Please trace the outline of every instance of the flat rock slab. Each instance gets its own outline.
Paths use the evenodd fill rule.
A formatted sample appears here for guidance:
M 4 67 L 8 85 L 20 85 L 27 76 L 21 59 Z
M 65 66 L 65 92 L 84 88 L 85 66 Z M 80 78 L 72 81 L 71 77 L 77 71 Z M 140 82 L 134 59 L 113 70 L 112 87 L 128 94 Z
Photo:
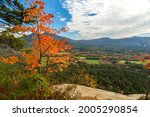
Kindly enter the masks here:
M 62 95 L 66 97 L 66 99 L 70 99 L 83 100 L 137 100 L 146 95 L 142 94 L 139 94 L 125 95 L 118 93 L 108 91 L 100 89 L 92 88 L 84 86 L 72 84 L 63 84 L 61 85 L 57 85 L 53 86 L 53 90 L 60 93 Z

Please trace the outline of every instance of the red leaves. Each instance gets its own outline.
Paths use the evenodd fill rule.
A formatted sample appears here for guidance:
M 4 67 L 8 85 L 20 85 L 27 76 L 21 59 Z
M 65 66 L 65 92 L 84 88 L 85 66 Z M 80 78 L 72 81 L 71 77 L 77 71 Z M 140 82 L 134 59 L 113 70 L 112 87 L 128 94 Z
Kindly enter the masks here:
M 66 32 L 70 29 L 67 27 L 63 28 L 61 28 L 62 33 L 63 32 Z
M 22 55 L 24 59 L 24 63 L 28 66 L 25 67 L 29 70 L 33 70 L 38 67 L 42 65 L 38 62 L 39 57 L 36 52 L 35 52 L 32 50 L 33 51 L 27 54 L 26 52 L 22 52 Z
M 150 70 L 150 63 L 147 63 L 145 67 L 146 69 Z
M 44 2 L 43 2 L 40 0 L 36 0 L 34 3 L 38 5 L 39 5 L 40 8 L 44 8 L 44 4 L 45 6 Z
M 48 23 L 49 24 L 54 22 L 50 19 L 54 17 L 54 15 L 52 14 L 46 14 L 44 11 L 43 13 L 39 15 L 39 19 L 43 22 L 41 23 L 44 24 Z
M 14 30 L 21 32 L 26 32 L 27 28 L 26 26 L 16 26 L 15 25 Z
M 12 56 L 8 58 L 0 57 L 0 62 L 2 62 L 6 64 L 14 64 L 20 61 L 18 59 L 16 56 Z
M 27 29 L 29 29 L 27 30 L 33 33 L 35 33 L 36 29 L 35 31 L 35 28 L 29 26 Z
M 33 0 L 30 2 L 27 0 L 25 1 L 28 3 L 29 3 L 30 8 L 25 11 L 24 10 L 25 16 L 24 21 L 30 21 L 34 19 L 36 21 L 30 26 L 15 26 L 15 28 L 14 29 L 20 32 L 24 32 L 29 31 L 33 33 L 35 35 L 33 36 L 34 40 L 32 42 L 32 46 L 29 53 L 24 52 L 23 50 L 22 54 L 23 60 L 22 62 L 26 64 L 26 68 L 31 71 L 35 72 L 40 69 L 46 67 L 46 70 L 52 72 L 50 71 L 55 71 L 62 70 L 62 68 L 67 66 L 69 58 L 69 54 L 64 51 L 67 51 L 71 49 L 71 47 L 68 42 L 64 39 L 60 40 L 56 40 L 53 36 L 59 32 L 66 32 L 70 28 L 62 28 L 60 29 L 62 30 L 58 31 L 55 29 L 51 29 L 49 25 L 49 24 L 54 22 L 50 19 L 54 17 L 53 14 L 46 14 L 43 9 L 44 9 L 44 2 L 41 1 L 43 0 Z M 0 61 L 9 64 L 13 64 L 19 61 L 17 57 L 13 56 L 14 57 L 6 58 L 0 58 Z M 46 66 L 43 66 L 42 59 L 46 59 Z M 62 54 L 62 52 L 65 52 L 65 53 Z
M 146 63 L 145 68 L 149 70 L 150 70 L 150 60 L 146 60 Z M 145 62 L 145 58 L 141 61 Z

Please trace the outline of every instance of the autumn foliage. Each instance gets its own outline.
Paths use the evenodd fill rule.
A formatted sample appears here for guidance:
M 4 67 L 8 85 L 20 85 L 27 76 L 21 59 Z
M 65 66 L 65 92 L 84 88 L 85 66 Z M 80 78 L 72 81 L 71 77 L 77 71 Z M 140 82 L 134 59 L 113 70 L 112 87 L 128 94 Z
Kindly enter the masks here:
M 150 70 L 150 56 L 148 55 L 144 55 L 143 59 L 141 60 L 143 63 L 146 62 L 145 68 L 148 70 Z
M 26 4 L 30 5 L 28 6 L 30 7 L 26 10 L 24 12 L 25 15 L 23 20 L 26 22 L 31 21 L 33 21 L 32 25 L 29 25 L 15 26 L 13 29 L 19 33 L 29 32 L 33 33 L 34 36 L 33 37 L 32 46 L 30 50 L 31 51 L 27 53 L 24 51 L 22 51 L 22 59 L 21 61 L 15 56 L 8 58 L 0 58 L 0 61 L 5 63 L 8 64 L 14 64 L 17 62 L 21 62 L 25 64 L 27 69 L 31 71 L 41 73 L 41 72 L 45 74 L 45 73 L 50 72 L 61 70 L 65 67 L 67 66 L 69 59 L 69 53 L 65 51 L 67 51 L 71 49 L 71 47 L 68 42 L 64 39 L 57 40 L 55 39 L 55 35 L 62 32 L 65 32 L 69 29 L 67 28 L 63 28 L 59 30 L 53 29 L 55 28 L 50 28 L 51 23 L 54 21 L 50 20 L 54 17 L 53 14 L 47 14 L 44 10 L 44 2 L 41 0 L 26 0 Z
M 8 58 L 0 57 L 0 62 L 2 62 L 6 64 L 14 64 L 20 61 L 18 59 L 16 56 L 12 56 Z
M 149 70 L 150 70 L 150 60 L 148 60 L 146 65 L 145 68 Z

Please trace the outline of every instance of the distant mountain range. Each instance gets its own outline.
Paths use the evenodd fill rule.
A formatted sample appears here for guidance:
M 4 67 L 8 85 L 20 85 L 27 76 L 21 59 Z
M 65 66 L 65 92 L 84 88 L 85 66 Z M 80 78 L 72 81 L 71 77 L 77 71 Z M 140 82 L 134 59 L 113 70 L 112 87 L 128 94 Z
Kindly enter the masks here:
M 63 38 L 67 39 L 67 40 L 72 46 L 76 48 L 77 47 L 83 48 L 86 47 L 96 47 L 100 48 L 117 49 L 150 49 L 150 37 L 134 37 L 126 38 L 118 39 L 102 38 L 97 39 L 85 40 L 75 40 L 59 36 L 55 36 L 56 39 L 65 39 Z M 25 38 L 25 40 L 26 42 L 29 47 L 29 43 L 33 40 L 32 39 L 33 34 L 29 35 Z

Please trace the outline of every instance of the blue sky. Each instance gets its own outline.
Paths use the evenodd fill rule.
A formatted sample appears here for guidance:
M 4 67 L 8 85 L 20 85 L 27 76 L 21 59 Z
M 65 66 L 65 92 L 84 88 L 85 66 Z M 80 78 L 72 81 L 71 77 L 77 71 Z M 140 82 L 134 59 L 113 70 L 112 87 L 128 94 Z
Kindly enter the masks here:
M 115 39 L 128 37 L 137 36 L 150 36 L 150 0 L 43 0 L 45 3 L 45 12 L 54 14 L 55 18 L 53 18 L 54 24 L 50 25 L 55 28 L 59 29 L 62 27 L 67 27 L 71 30 L 67 32 L 60 35 L 74 39 L 92 39 L 105 37 L 109 37 Z
M 63 8 L 63 4 L 62 6 L 63 1 L 59 0 L 43 0 L 45 3 L 45 11 L 48 13 L 52 13 L 54 16 L 54 18 L 52 19 L 54 23 L 54 24 L 51 25 L 51 26 L 56 28 L 59 29 L 63 27 L 66 27 L 68 22 L 72 21 L 71 20 L 71 17 L 73 17 L 69 14 L 67 9 Z M 73 38 L 77 35 L 76 31 L 72 32 L 69 31 L 69 32 L 62 33 L 61 36 L 70 37 L 68 38 Z

